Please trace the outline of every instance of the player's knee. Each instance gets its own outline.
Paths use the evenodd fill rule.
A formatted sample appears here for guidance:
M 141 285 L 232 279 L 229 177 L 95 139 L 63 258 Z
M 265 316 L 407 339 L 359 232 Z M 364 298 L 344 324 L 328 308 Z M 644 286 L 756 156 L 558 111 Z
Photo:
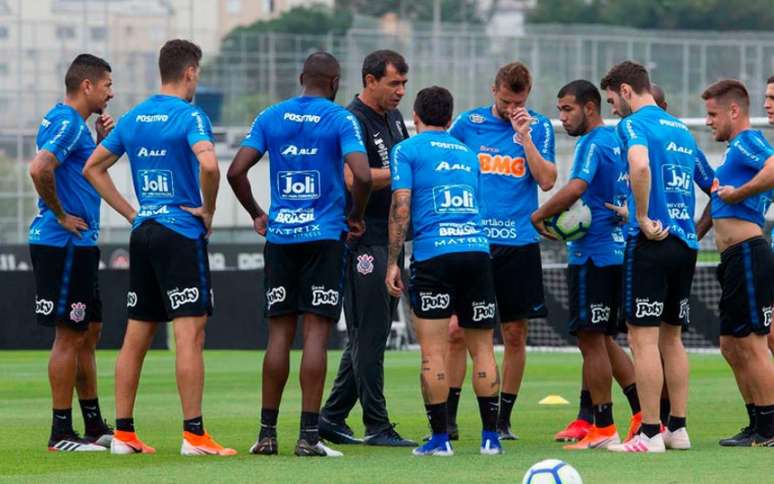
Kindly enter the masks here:
M 527 339 L 527 331 L 525 326 L 521 324 L 515 323 L 513 324 L 502 325 L 502 331 L 503 341 L 506 347 L 517 350 L 525 348 Z
M 464 346 L 465 342 L 464 335 L 465 337 L 464 330 L 458 326 L 455 325 L 454 327 L 450 326 L 448 335 L 448 339 L 449 345 L 460 345 Z
M 721 338 L 720 345 L 721 354 L 726 360 L 729 364 L 734 365 L 736 364 L 736 347 L 733 341 L 727 338 Z

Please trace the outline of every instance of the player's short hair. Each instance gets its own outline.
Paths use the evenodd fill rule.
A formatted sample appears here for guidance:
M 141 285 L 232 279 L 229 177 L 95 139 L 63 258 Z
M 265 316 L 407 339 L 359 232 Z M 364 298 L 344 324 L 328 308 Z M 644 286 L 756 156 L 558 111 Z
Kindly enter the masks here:
M 745 86 L 741 81 L 733 79 L 726 79 L 714 83 L 705 89 L 701 96 L 703 100 L 715 99 L 723 103 L 735 102 L 745 111 L 749 110 L 749 94 Z
M 425 125 L 437 127 L 446 127 L 451 120 L 454 108 L 453 96 L 447 89 L 439 86 L 430 86 L 419 91 L 416 97 L 413 108 L 415 113 Z
M 103 77 L 106 72 L 112 72 L 111 66 L 103 59 L 90 54 L 83 53 L 77 56 L 69 66 L 65 76 L 65 86 L 68 94 L 78 91 L 83 80 L 88 79 L 95 83 Z
M 186 70 L 190 67 L 198 67 L 202 57 L 202 52 L 199 46 L 189 41 L 181 39 L 174 39 L 166 42 L 162 47 L 159 54 L 159 67 L 162 83 L 172 83 L 182 79 Z
M 340 76 L 340 65 L 336 57 L 329 53 L 324 51 L 318 51 L 308 56 L 305 61 L 303 67 L 303 71 L 304 85 L 324 85 L 328 83 L 333 79 Z
M 599 91 L 594 84 L 586 80 L 574 80 L 561 88 L 557 94 L 557 98 L 561 98 L 568 95 L 574 95 L 577 105 L 584 106 L 589 102 L 593 103 L 597 112 L 600 112 L 601 108 L 601 96 Z
M 767 81 L 767 84 L 771 84 L 774 83 L 774 75 L 773 75 L 769 77 Z
M 630 61 L 625 61 L 612 67 L 601 81 L 600 87 L 604 90 L 610 89 L 616 92 L 620 92 L 620 88 L 622 84 L 627 84 L 631 86 L 635 93 L 640 94 L 646 91 L 650 91 L 650 81 L 648 72 L 643 65 Z
M 364 87 L 366 84 L 366 76 L 370 74 L 378 81 L 386 75 L 387 66 L 392 65 L 400 75 L 404 75 L 408 72 L 409 67 L 402 55 L 392 50 L 386 49 L 373 51 L 365 57 L 362 67 L 362 82 Z
M 527 67 L 523 64 L 519 62 L 513 62 L 501 67 L 498 71 L 495 78 L 495 89 L 505 86 L 515 93 L 519 93 L 531 90 L 532 84 L 532 80 L 531 75 Z

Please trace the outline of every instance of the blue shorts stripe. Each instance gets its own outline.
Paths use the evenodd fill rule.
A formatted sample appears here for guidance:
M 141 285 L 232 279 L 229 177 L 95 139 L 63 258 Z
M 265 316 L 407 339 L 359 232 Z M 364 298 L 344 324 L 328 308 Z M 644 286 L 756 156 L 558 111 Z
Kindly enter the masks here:
M 580 267 L 579 280 L 579 319 L 582 321 L 588 321 L 587 306 L 587 276 L 588 268 L 586 264 Z
M 205 242 L 201 239 L 197 239 L 197 254 L 200 282 L 200 294 L 201 292 L 200 300 L 204 309 L 208 309 L 210 302 L 210 290 L 207 279 L 206 262 L 207 252 L 205 249 Z
M 760 320 L 758 316 L 755 287 L 753 276 L 751 250 L 748 242 L 744 242 L 742 246 L 745 276 L 750 318 L 750 322 L 753 327 L 756 328 L 760 327 Z
M 625 259 L 626 261 L 624 269 L 625 274 L 624 279 L 624 303 L 625 315 L 627 319 L 631 319 L 632 311 L 632 296 L 633 290 L 632 286 L 633 272 L 633 255 L 636 245 L 636 238 L 632 238 L 627 241 Z
M 63 317 L 66 311 L 67 301 L 69 294 L 69 286 L 70 282 L 75 248 L 71 241 L 66 247 L 66 252 L 60 288 L 59 298 L 57 304 L 57 309 L 56 314 L 58 318 Z

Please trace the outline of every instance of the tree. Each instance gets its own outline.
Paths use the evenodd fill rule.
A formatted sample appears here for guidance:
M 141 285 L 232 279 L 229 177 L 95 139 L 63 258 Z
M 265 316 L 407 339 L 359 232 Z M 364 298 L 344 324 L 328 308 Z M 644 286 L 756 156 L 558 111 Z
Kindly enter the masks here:
M 395 13 L 402 19 L 418 22 L 431 22 L 433 18 L 433 0 L 336 0 L 336 9 L 349 11 L 356 14 L 376 17 L 380 17 L 388 13 Z M 443 22 L 477 24 L 483 23 L 483 19 L 478 9 L 478 0 L 440 0 L 441 19 Z

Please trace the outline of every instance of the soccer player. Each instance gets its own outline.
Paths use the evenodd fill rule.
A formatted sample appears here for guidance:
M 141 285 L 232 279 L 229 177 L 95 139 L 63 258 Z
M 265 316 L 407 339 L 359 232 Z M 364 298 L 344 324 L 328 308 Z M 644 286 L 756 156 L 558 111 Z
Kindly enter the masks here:
M 389 153 L 393 146 L 409 136 L 402 117 L 397 107 L 405 93 L 408 67 L 402 55 L 390 50 L 378 50 L 365 57 L 362 68 L 363 88 L 347 108 L 358 120 L 366 147 L 373 185 L 365 215 L 367 230 L 362 238 L 352 244 L 347 254 L 346 276 L 343 306 L 347 326 L 348 338 L 333 387 L 320 415 L 320 435 L 330 442 L 344 444 L 364 442 L 368 445 L 397 446 L 415 446 L 416 442 L 404 439 L 397 433 L 389 420 L 384 394 L 384 354 L 398 300 L 389 294 L 384 283 L 387 264 L 387 227 L 391 193 L 390 186 Z M 359 399 L 361 403 L 366 437 L 362 440 L 355 438 L 345 419 Z M 345 166 L 345 180 L 349 189 L 352 185 L 351 170 Z
M 642 409 L 642 422 L 640 433 L 627 443 L 609 446 L 609 450 L 627 452 L 664 452 L 665 448 L 688 449 L 691 443 L 685 426 L 688 386 L 688 360 L 681 338 L 681 331 L 689 316 L 689 297 L 698 249 L 698 243 L 693 216 L 695 199 L 692 183 L 699 153 L 696 143 L 685 124 L 658 107 L 650 91 L 649 75 L 644 67 L 631 61 L 626 61 L 611 68 L 601 83 L 615 114 L 624 118 L 616 128 L 628 160 L 631 192 L 628 202 L 630 218 L 627 228 L 624 267 L 624 309 L 629 331 L 629 340 L 633 352 L 637 387 Z M 671 408 L 667 431 L 661 436 L 659 419 L 659 401 L 664 375 L 669 389 Z
M 767 81 L 767 86 L 765 96 L 764 108 L 767 114 L 769 124 L 774 126 L 774 76 L 770 76 Z M 770 350 L 774 355 L 774 332 L 770 332 L 768 339 L 768 345 Z M 774 228 L 773 226 L 771 236 L 772 244 L 772 248 L 774 251 Z
M 494 104 L 460 114 L 449 132 L 478 155 L 484 189 L 481 196 L 481 214 L 484 230 L 491 244 L 492 267 L 500 315 L 502 338 L 505 345 L 498 431 L 502 440 L 518 439 L 511 431 L 511 415 L 523 377 L 526 359 L 527 319 L 547 316 L 543 290 L 541 257 L 539 245 L 540 237 L 528 218 L 538 207 L 537 187 L 546 192 L 552 188 L 557 175 L 554 159 L 554 135 L 550 119 L 525 107 L 532 87 L 532 79 L 527 67 L 515 61 L 498 69 L 492 89 Z M 457 347 L 449 359 L 449 364 L 455 366 L 466 354 Z
M 617 362 L 616 377 L 625 376 L 622 387 L 632 406 L 631 434 L 638 429 L 640 416 L 632 363 L 613 338 L 619 331 L 619 314 L 624 248 L 624 237 L 620 225 L 620 218 L 607 205 L 622 206 L 626 204 L 628 189 L 627 166 L 622 157 L 622 150 L 614 128 L 605 126 L 601 114 L 601 97 L 596 87 L 587 80 L 575 80 L 559 90 L 557 105 L 560 120 L 569 136 L 580 137 L 577 142 L 569 183 L 531 215 L 532 223 L 539 232 L 548 238 L 553 238 L 546 230 L 543 220 L 566 210 L 580 199 L 591 209 L 593 223 L 588 233 L 579 240 L 568 243 L 568 274 L 570 301 L 570 313 L 569 332 L 576 337 L 583 356 L 583 380 L 593 404 L 593 425 L 578 443 L 564 447 L 568 449 L 596 449 L 621 442 L 613 421 L 611 387 L 614 372 L 612 363 Z
M 102 327 L 101 303 L 98 286 L 100 197 L 82 175 L 81 171 L 86 160 L 94 150 L 95 144 L 86 122 L 94 113 L 99 115 L 95 124 L 98 142 L 115 126 L 113 119 L 103 112 L 112 96 L 111 66 L 104 60 L 89 54 L 81 54 L 74 59 L 65 76 L 66 95 L 63 103 L 58 103 L 43 117 L 36 139 L 37 154 L 30 164 L 29 172 L 39 197 L 38 204 L 39 213 L 32 222 L 29 232 L 29 245 L 36 285 L 35 313 L 38 324 L 55 327 L 55 336 L 48 367 L 53 406 L 52 427 L 48 447 L 52 451 L 104 451 L 110 444 L 112 432 L 102 418 L 98 402 L 95 351 Z M 72 425 L 72 408 L 73 387 L 77 390 L 85 425 L 84 439 L 79 437 Z
M 303 318 L 303 352 L 300 375 L 302 402 L 299 437 L 295 450 L 297 456 L 337 457 L 343 454 L 324 445 L 319 436 L 319 413 L 326 372 L 328 339 L 331 327 L 340 318 L 344 263 L 346 250 L 343 236 L 348 229 L 350 239 L 362 236 L 364 231 L 363 218 L 371 186 L 371 176 L 359 126 L 355 116 L 333 102 L 339 86 L 340 65 L 330 53 L 318 52 L 307 57 L 300 79 L 304 94 L 269 107 L 258 115 L 229 168 L 228 179 L 237 197 L 252 219 L 256 232 L 266 238 L 264 287 L 266 291 L 265 314 L 268 320 L 269 338 L 263 364 L 261 426 L 257 441 L 249 451 L 254 454 L 271 455 L 277 453 L 277 419 L 283 391 L 288 378 L 290 348 L 295 335 L 298 316 Z M 270 160 L 271 206 L 268 216 L 254 199 L 247 176 L 249 170 L 268 151 Z M 345 216 L 344 162 L 352 172 L 352 204 L 349 215 Z
M 771 192 L 774 182 L 765 185 L 747 184 L 759 173 L 774 181 L 774 150 L 761 133 L 751 129 L 749 117 L 749 95 L 744 85 L 736 80 L 721 80 L 708 87 L 702 94 L 707 112 L 706 124 L 711 128 L 716 141 L 729 143 L 723 162 L 716 172 L 717 188 L 711 199 L 711 213 L 717 247 L 721 255 L 721 263 L 716 272 L 723 292 L 719 304 L 721 321 L 720 336 L 721 352 L 731 367 L 751 421 L 736 436 L 719 441 L 722 446 L 759 446 L 774 447 L 774 367 L 767 344 L 767 336 L 771 330 L 772 312 L 774 308 L 774 252 L 763 237 L 764 216 L 771 203 Z
M 133 414 L 143 361 L 161 322 L 172 321 L 176 348 L 176 378 L 184 417 L 181 455 L 234 455 L 236 451 L 221 446 L 205 430 L 202 415 L 202 397 L 204 382 L 203 350 L 207 317 L 212 314 L 212 294 L 207 253 L 207 237 L 210 232 L 220 177 L 209 119 L 200 109 L 191 104 L 198 83 L 201 49 L 193 43 L 180 39 L 167 41 L 161 49 L 159 59 L 161 90 L 123 115 L 115 128 L 95 151 L 84 168 L 84 173 L 107 203 L 132 224 L 130 243 L 130 277 L 127 303 L 129 319 L 121 350 L 116 361 L 116 431 L 111 448 L 113 454 L 154 453 L 154 449 L 141 441 L 135 432 Z M 108 170 L 125 152 L 128 157 L 139 207 L 136 211 L 115 187 Z
M 496 319 L 496 299 L 489 256 L 489 243 L 483 231 L 479 209 L 481 178 L 476 154 L 447 132 L 453 113 L 453 98 L 447 89 L 435 86 L 420 90 L 415 101 L 413 116 L 418 135 L 397 145 L 392 152 L 391 169 L 393 190 L 389 228 L 390 245 L 386 284 L 391 294 L 397 298 L 403 290 L 399 257 L 410 225 L 414 235 L 410 285 L 410 294 L 414 326 L 421 349 L 421 387 L 432 435 L 428 442 L 412 451 L 414 455 L 454 455 L 447 431 L 447 399 L 449 391 L 446 356 L 449 319 L 454 312 L 465 331 L 466 345 L 473 359 L 475 392 L 478 400 L 483 429 L 480 453 L 486 455 L 502 454 L 502 449 L 496 429 L 500 380 L 493 351 L 493 330 Z

